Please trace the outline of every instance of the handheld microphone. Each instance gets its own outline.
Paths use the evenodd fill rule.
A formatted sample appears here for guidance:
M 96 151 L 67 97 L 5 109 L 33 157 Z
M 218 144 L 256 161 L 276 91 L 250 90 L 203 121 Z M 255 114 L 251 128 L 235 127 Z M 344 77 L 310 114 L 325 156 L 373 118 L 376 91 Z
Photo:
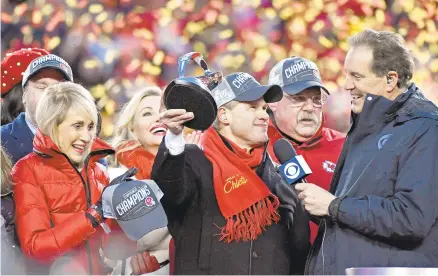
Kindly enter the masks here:
M 283 178 L 289 185 L 294 184 L 301 182 L 308 183 L 304 178 L 312 173 L 310 168 L 302 156 L 297 154 L 295 150 L 289 141 L 284 138 L 282 138 L 275 142 L 273 147 L 275 155 L 280 162 L 279 171 Z

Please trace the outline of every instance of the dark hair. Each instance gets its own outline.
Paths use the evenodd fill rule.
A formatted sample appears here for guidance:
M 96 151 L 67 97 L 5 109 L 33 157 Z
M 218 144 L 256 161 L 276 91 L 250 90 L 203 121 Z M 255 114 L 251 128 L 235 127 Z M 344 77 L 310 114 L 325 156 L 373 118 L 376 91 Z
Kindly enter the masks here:
M 25 111 L 22 99 L 23 95 L 23 90 L 20 81 L 20 83 L 16 85 L 2 98 L 1 105 L 1 125 L 7 124 L 13 121 L 20 113 Z
M 390 71 L 394 71 L 398 73 L 398 78 L 397 87 L 408 87 L 413 74 L 414 64 L 414 59 L 410 51 L 405 45 L 405 41 L 401 35 L 393 32 L 385 31 L 378 31 L 367 29 L 359 33 L 349 39 L 349 43 L 353 47 L 367 46 L 371 48 L 373 52 L 373 57 L 372 70 L 377 76 L 381 77 L 385 75 Z

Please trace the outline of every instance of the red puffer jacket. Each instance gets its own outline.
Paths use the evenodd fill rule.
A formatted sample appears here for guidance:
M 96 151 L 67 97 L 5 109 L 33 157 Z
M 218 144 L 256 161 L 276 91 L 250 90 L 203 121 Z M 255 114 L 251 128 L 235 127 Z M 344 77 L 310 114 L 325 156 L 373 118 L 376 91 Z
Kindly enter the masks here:
M 155 155 L 145 149 L 135 141 L 130 140 L 123 143 L 116 148 L 116 157 L 119 163 L 128 168 L 136 167 L 139 170 L 135 176 L 138 179 L 150 179 L 151 175 L 152 168 L 155 157 Z
M 19 161 L 13 168 L 14 189 L 16 208 L 16 227 L 21 246 L 24 254 L 33 259 L 49 264 L 62 255 L 72 258 L 71 264 L 80 265 L 88 274 L 104 274 L 103 267 L 99 253 L 103 232 L 101 227 L 94 229 L 84 213 L 88 207 L 99 200 L 102 190 L 108 183 L 108 178 L 101 164 L 97 163 L 99 159 L 114 152 L 110 146 L 98 139 L 94 141 L 91 152 L 87 158 L 81 173 L 76 169 L 50 138 L 38 131 L 33 141 L 34 151 Z

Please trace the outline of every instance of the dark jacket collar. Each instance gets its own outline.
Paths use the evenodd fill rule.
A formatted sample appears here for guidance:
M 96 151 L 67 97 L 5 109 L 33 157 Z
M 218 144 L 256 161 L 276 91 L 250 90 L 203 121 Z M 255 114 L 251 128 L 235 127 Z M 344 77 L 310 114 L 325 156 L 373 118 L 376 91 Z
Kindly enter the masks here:
M 350 132 L 352 131 L 359 132 L 363 135 L 367 135 L 375 132 L 377 128 L 381 127 L 383 122 L 389 119 L 386 114 L 390 109 L 394 103 L 392 101 L 382 96 L 378 96 L 370 94 L 366 94 L 365 101 L 362 112 L 359 114 L 351 113 L 352 126 Z
M 426 117 L 438 120 L 438 116 L 437 107 L 426 98 L 421 91 L 415 84 L 411 84 L 405 92 L 397 96 L 395 100 L 392 101 L 382 96 L 368 94 L 367 93 L 363 110 L 360 114 L 356 114 L 352 113 L 352 125 L 350 132 L 356 129 L 361 135 L 365 135 L 378 132 L 383 127 L 390 122 L 395 121 L 395 123 L 403 123 L 410 120 L 421 117 Z
M 406 121 L 418 118 L 428 118 L 438 120 L 438 110 L 437 106 L 427 99 L 419 88 L 412 84 L 409 88 L 407 92 L 399 96 L 400 97 L 388 113 L 388 115 L 397 114 L 396 119 L 397 123 L 402 123 Z
M 12 126 L 10 134 L 15 138 L 18 139 L 28 138 L 31 142 L 33 139 L 34 135 L 27 124 L 25 118 L 25 113 L 23 112 L 19 114 L 19 116 L 12 122 Z

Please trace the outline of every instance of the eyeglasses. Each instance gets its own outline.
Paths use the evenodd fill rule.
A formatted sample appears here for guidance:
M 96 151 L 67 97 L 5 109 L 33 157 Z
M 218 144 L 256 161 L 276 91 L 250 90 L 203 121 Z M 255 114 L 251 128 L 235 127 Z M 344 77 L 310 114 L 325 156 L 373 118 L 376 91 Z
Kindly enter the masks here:
M 308 99 L 311 99 L 312 103 L 314 107 L 318 108 L 322 107 L 322 106 L 324 102 L 323 97 L 320 95 L 315 95 L 311 97 L 310 98 L 302 95 L 294 95 L 292 96 L 288 95 L 284 95 L 285 98 L 289 100 L 291 108 L 292 107 L 300 107 L 304 106 Z

